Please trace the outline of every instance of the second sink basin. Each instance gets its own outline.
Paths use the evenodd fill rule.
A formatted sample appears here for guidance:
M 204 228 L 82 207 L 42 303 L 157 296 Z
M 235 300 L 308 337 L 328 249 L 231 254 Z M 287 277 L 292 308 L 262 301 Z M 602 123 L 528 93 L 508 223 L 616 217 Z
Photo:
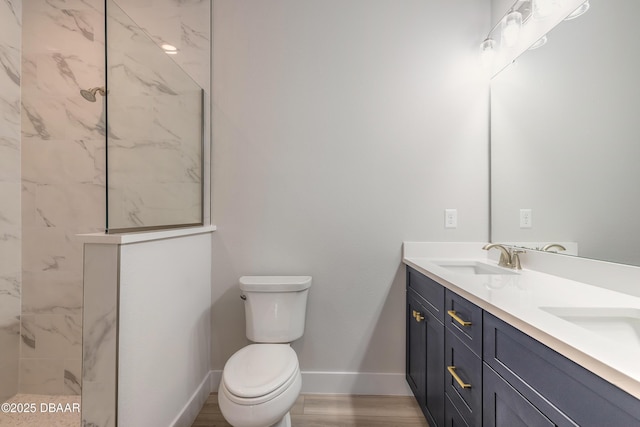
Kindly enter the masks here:
M 540 307 L 540 309 L 580 327 L 588 330 L 608 339 L 615 340 L 618 344 L 623 343 L 640 348 L 640 310 L 631 308 L 575 307 Z
M 517 274 L 516 272 L 504 268 L 498 267 L 478 261 L 466 260 L 448 260 L 446 261 L 435 261 L 435 264 L 448 270 L 455 273 L 470 275 L 508 275 Z

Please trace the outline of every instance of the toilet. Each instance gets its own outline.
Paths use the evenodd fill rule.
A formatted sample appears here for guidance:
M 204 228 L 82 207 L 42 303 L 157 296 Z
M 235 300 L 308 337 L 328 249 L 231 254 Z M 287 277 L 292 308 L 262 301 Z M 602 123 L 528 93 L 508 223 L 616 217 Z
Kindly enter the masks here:
M 218 393 L 219 407 L 226 420 L 235 427 L 291 427 L 289 411 L 301 392 L 301 375 L 297 355 L 289 344 L 302 336 L 304 331 L 308 290 L 311 285 L 311 276 L 244 276 L 239 279 L 246 319 L 246 337 L 254 343 L 241 349 L 231 356 L 224 367 Z

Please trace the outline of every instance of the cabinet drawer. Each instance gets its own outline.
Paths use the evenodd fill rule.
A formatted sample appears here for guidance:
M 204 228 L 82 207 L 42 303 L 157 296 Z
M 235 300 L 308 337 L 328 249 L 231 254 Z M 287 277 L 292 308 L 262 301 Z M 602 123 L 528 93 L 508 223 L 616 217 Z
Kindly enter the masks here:
M 513 327 L 485 312 L 484 317 L 484 358 L 486 363 L 537 408 L 554 407 L 561 411 L 576 424 L 583 427 L 620 426 L 640 426 L 640 401 L 589 371 Z
M 446 290 L 445 311 L 445 326 L 477 355 L 482 358 L 482 335 L 483 331 L 482 322 L 483 322 L 482 309 L 474 304 L 463 298 L 453 292 Z
M 445 330 L 445 391 L 458 411 L 470 426 L 482 426 L 482 360 L 475 354 L 454 335 L 451 330 Z
M 449 398 L 447 396 L 445 404 L 445 419 L 444 426 L 447 427 L 476 427 L 469 424 L 459 412 Z
M 444 322 L 444 300 L 445 290 L 443 286 L 419 272 L 408 266 L 407 267 L 407 284 L 409 288 L 415 290 L 426 302 L 425 307 L 432 313 L 442 322 Z

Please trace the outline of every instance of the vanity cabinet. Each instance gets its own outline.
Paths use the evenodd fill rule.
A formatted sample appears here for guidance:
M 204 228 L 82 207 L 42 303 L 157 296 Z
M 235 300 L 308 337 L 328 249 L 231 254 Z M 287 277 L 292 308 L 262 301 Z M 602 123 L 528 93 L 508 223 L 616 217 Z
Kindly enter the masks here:
M 439 284 L 413 270 L 408 269 L 407 276 L 406 347 L 406 378 L 430 426 L 442 426 L 444 419 L 444 372 L 442 368 L 444 364 L 444 325 L 440 319 L 444 306 L 444 288 Z M 416 288 L 429 290 L 425 294 L 417 292 Z M 426 300 L 425 295 L 430 299 Z
M 499 427 L 577 426 L 588 427 L 618 426 L 640 427 L 640 401 L 632 396 L 496 317 L 407 265 L 407 297 L 406 378 L 431 427 Z
M 519 427 L 553 427 L 559 425 L 552 421 L 528 400 L 487 365 L 484 365 L 483 381 L 484 391 L 483 395 L 484 403 L 484 421 L 482 425 L 487 427 L 492 426 L 496 427 L 500 426 Z M 563 423 L 562 425 L 576 425 Z
M 527 404 L 545 416 L 553 426 L 640 426 L 640 401 L 632 396 L 489 313 L 484 312 L 484 360 L 485 364 L 484 387 L 484 426 L 511 425 L 499 421 L 509 413 L 513 415 L 517 414 L 523 419 Z M 510 389 L 505 388 L 495 377 L 510 385 Z M 547 425 L 534 423 L 529 425 Z

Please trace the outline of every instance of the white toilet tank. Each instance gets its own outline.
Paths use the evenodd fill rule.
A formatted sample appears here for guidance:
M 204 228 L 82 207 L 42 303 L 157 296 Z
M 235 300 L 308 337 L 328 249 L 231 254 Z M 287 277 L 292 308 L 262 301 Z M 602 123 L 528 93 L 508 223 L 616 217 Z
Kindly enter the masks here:
M 246 335 L 249 340 L 258 343 L 289 343 L 301 337 L 304 333 L 307 297 L 312 278 L 308 276 L 242 276 L 239 281 L 245 302 Z

